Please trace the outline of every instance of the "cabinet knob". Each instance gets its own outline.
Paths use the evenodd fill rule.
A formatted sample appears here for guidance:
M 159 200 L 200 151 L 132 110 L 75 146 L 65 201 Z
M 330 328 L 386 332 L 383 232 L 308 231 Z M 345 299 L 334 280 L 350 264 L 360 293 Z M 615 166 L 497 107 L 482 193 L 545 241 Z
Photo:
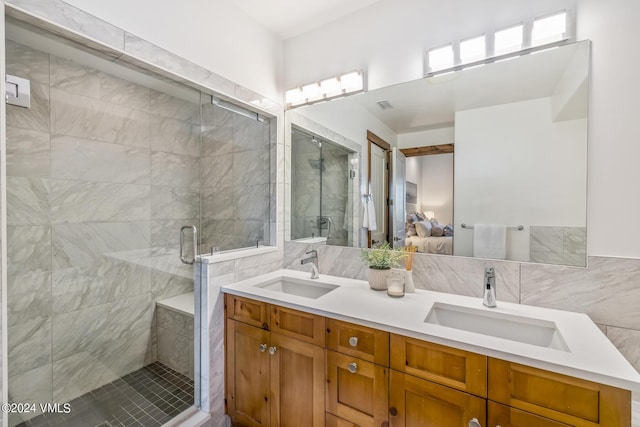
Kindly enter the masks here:
M 261 353 L 265 352 L 267 348 L 267 344 L 266 344 L 263 343 L 259 345 L 259 350 Z
M 389 410 L 389 414 L 392 416 L 396 416 L 398 413 L 397 409 L 395 407 L 391 407 Z
M 482 427 L 477 418 L 474 418 L 470 420 L 468 424 L 469 427 Z
M 349 344 L 353 347 L 357 347 L 358 341 L 358 337 L 354 336 L 353 336 L 349 338 Z
M 276 352 L 277 351 L 277 347 L 273 346 L 271 347 L 269 347 L 268 351 L 270 355 L 274 355 Z
M 352 363 L 349 363 L 347 368 L 350 373 L 356 373 L 357 369 L 357 364 L 354 362 L 350 362 Z

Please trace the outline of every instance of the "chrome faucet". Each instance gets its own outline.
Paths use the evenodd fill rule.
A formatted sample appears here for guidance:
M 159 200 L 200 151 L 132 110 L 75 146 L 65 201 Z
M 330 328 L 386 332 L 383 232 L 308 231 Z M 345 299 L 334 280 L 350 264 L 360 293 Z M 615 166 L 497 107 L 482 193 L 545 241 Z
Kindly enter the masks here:
M 301 264 L 303 265 L 309 263 L 311 263 L 312 268 L 311 275 L 311 279 L 318 279 L 319 277 L 318 262 L 318 255 L 316 250 L 312 250 L 310 251 L 305 253 L 308 255 L 312 255 L 308 257 L 301 260 Z
M 496 307 L 497 305 L 496 301 L 495 276 L 494 268 L 490 267 L 486 267 L 484 275 L 484 282 L 483 305 L 490 307 Z

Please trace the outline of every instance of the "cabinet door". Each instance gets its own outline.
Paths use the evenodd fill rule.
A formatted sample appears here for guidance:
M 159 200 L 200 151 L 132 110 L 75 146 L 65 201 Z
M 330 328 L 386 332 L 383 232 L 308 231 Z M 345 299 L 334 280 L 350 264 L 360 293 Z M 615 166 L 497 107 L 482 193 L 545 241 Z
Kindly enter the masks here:
M 342 353 L 382 365 L 389 366 L 389 333 L 371 328 L 328 318 L 326 321 L 327 331 L 327 348 Z
M 321 347 L 325 347 L 325 317 L 283 307 L 272 305 L 270 319 L 270 329 L 274 332 L 317 345 Z
M 335 416 L 335 415 L 328 413 L 326 413 L 326 422 L 325 427 L 361 427 L 354 423 L 345 420 Z
M 379 427 L 388 419 L 388 376 L 386 368 L 351 356 L 327 350 L 327 411 L 344 419 L 354 423 L 361 427 Z
M 273 353 L 271 357 L 271 391 L 272 395 L 271 410 L 271 425 L 275 427 L 325 427 L 325 350 L 320 347 L 272 332 L 269 353 Z
M 425 380 L 391 370 L 390 379 L 389 426 L 394 427 L 467 427 L 472 419 L 477 419 L 481 425 L 485 425 L 486 415 L 486 400 L 466 393 Z
M 519 409 L 567 424 L 582 427 L 608 426 L 631 427 L 631 395 L 629 391 L 539 369 L 497 359 L 489 358 L 489 399 Z
M 486 398 L 487 394 L 487 357 L 474 353 L 399 335 L 391 334 L 390 342 L 391 354 L 391 368 L 412 375 L 469 393 Z
M 261 329 L 243 324 L 232 320 L 228 320 L 226 338 L 226 360 L 227 369 L 226 373 L 227 403 L 228 414 L 234 423 L 249 427 L 270 426 L 270 389 L 269 378 L 270 360 L 267 348 L 269 341 L 269 333 Z
M 490 401 L 488 403 L 488 427 L 538 427 L 575 427 L 568 424 L 555 421 L 497 403 Z

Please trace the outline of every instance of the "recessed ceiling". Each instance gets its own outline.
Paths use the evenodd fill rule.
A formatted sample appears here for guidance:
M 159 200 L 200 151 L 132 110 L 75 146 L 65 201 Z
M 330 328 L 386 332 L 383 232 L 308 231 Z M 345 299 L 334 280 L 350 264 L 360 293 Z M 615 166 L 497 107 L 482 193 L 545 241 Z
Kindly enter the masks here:
M 323 26 L 342 17 L 378 2 L 378 0 L 270 0 L 230 0 L 234 4 L 267 29 L 284 40 Z

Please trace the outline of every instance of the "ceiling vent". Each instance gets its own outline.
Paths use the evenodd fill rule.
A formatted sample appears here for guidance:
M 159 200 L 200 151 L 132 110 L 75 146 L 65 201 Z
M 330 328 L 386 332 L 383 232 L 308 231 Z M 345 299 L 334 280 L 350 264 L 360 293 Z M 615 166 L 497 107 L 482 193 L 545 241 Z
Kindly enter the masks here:
M 392 104 L 387 100 L 382 100 L 376 102 L 379 107 L 383 110 L 392 109 L 394 108 Z

